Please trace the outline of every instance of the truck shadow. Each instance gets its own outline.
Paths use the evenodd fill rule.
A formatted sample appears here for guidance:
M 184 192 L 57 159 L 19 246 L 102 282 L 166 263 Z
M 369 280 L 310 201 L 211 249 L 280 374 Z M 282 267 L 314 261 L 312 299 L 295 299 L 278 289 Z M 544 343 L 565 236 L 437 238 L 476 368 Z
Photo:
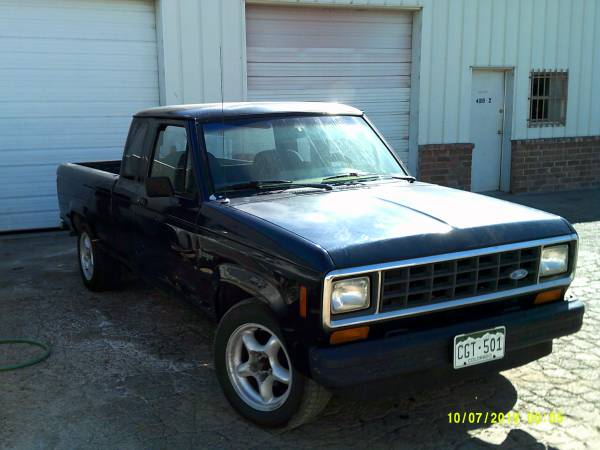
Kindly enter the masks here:
M 184 333 L 171 345 L 165 337 L 144 341 L 148 353 L 154 353 L 159 345 L 163 354 L 180 353 L 186 359 L 203 347 L 201 358 L 204 367 L 211 370 L 202 370 L 197 379 L 208 377 L 206 389 L 188 392 L 195 398 L 195 408 L 201 410 L 208 404 L 212 404 L 226 420 L 231 430 L 227 437 L 244 436 L 243 441 L 253 442 L 252 448 L 312 448 L 321 447 L 344 448 L 395 448 L 526 449 L 550 448 L 522 429 L 527 420 L 527 411 L 514 410 L 519 395 L 514 385 L 502 373 L 449 386 L 437 386 L 409 395 L 398 390 L 392 390 L 384 395 L 366 398 L 364 393 L 352 396 L 342 393 L 335 394 L 322 414 L 313 422 L 295 429 L 271 431 L 259 428 L 240 418 L 226 402 L 219 389 L 212 369 L 212 341 L 214 326 L 194 307 L 186 302 L 174 302 L 162 293 L 145 287 L 137 280 L 132 280 L 121 292 L 127 292 L 137 299 L 144 292 L 146 299 L 152 298 L 161 313 L 160 322 L 169 322 L 176 317 L 179 323 L 187 323 Z M 492 423 L 492 415 L 509 417 L 509 413 L 519 413 L 520 423 L 515 423 L 507 419 L 502 423 Z M 467 415 L 467 420 L 449 421 L 449 415 Z M 469 413 L 481 413 L 480 421 L 469 421 Z M 203 435 L 202 424 L 194 434 L 198 437 Z M 138 316 L 130 313 L 120 317 Z M 132 303 L 126 309 L 136 308 Z M 240 442 L 235 438 L 228 443 Z
M 338 396 L 334 397 L 322 416 L 313 423 L 277 436 L 276 445 L 308 445 L 307 436 L 344 436 L 334 446 L 344 444 L 359 448 L 459 448 L 463 449 L 550 448 L 506 418 L 503 424 L 491 424 L 491 416 L 502 413 L 507 418 L 509 413 L 520 413 L 520 422 L 527 421 L 526 412 L 514 411 L 517 400 L 517 392 L 511 382 L 502 375 L 498 374 L 484 379 L 479 379 L 457 385 L 424 391 L 407 398 L 399 394 L 394 394 L 381 401 L 355 401 Z M 467 421 L 450 424 L 449 415 L 467 413 Z M 480 423 L 469 423 L 469 413 L 482 413 Z M 481 430 L 492 428 L 484 435 L 495 444 L 479 438 Z M 485 424 L 485 414 L 489 414 Z

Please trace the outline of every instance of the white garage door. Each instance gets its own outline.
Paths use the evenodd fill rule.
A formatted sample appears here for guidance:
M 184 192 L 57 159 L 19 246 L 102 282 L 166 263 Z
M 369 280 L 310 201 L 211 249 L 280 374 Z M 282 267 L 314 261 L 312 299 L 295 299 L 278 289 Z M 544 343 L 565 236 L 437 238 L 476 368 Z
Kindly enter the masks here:
M 0 0 L 0 231 L 53 227 L 59 224 L 55 180 L 56 166 L 62 162 L 119 159 L 132 112 L 159 104 L 155 16 L 154 1 L 117 0 Z
M 278 7 L 249 5 L 246 10 L 247 24 L 248 100 L 268 100 L 335 101 L 349 104 L 363 110 L 381 131 L 403 161 L 408 162 L 408 137 L 411 55 L 412 13 L 385 10 L 362 10 L 338 8 Z

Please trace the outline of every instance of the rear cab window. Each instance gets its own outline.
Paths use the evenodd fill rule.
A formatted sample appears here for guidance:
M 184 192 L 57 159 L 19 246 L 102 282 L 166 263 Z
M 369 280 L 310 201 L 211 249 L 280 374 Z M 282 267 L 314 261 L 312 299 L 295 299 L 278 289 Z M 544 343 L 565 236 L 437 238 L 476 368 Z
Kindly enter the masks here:
M 125 147 L 121 167 L 120 176 L 126 179 L 135 180 L 139 180 L 140 176 L 145 165 L 146 158 L 145 153 L 145 141 L 147 137 L 149 129 L 148 121 L 143 119 L 134 119 Z

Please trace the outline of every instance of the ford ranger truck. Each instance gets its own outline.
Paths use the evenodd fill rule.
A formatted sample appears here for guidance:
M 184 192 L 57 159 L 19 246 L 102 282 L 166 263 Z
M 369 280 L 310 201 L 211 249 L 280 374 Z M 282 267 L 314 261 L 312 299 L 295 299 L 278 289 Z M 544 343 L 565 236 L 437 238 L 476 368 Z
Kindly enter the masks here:
M 345 105 L 321 103 L 220 103 L 153 108 L 134 114 L 121 161 L 61 164 L 56 174 L 61 219 L 77 236 L 78 261 L 83 285 L 95 291 L 117 287 L 125 270 L 199 306 L 218 323 L 214 345 L 215 373 L 227 399 L 241 415 L 263 426 L 296 426 L 313 418 L 326 404 L 332 392 L 369 392 L 370 387 L 386 387 L 400 393 L 481 377 L 531 362 L 551 353 L 553 340 L 580 330 L 585 309 L 581 301 L 564 298 L 575 272 L 578 236 L 572 226 L 561 217 L 493 198 L 416 181 L 363 112 Z

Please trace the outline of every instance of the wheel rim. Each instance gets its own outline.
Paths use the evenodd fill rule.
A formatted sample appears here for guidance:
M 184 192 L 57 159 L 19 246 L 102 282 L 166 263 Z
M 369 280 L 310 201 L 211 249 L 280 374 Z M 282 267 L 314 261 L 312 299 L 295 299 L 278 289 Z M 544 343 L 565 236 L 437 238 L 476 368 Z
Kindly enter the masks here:
M 94 271 L 94 259 L 92 243 L 90 236 L 86 232 L 82 232 L 79 238 L 79 247 L 80 265 L 84 276 L 86 280 L 90 281 L 92 279 Z
M 238 327 L 231 335 L 228 342 L 226 352 L 226 360 L 229 379 L 239 397 L 247 404 L 256 410 L 265 411 L 271 411 L 280 407 L 288 398 L 292 383 L 292 366 L 285 347 L 277 335 L 262 325 L 251 323 Z

